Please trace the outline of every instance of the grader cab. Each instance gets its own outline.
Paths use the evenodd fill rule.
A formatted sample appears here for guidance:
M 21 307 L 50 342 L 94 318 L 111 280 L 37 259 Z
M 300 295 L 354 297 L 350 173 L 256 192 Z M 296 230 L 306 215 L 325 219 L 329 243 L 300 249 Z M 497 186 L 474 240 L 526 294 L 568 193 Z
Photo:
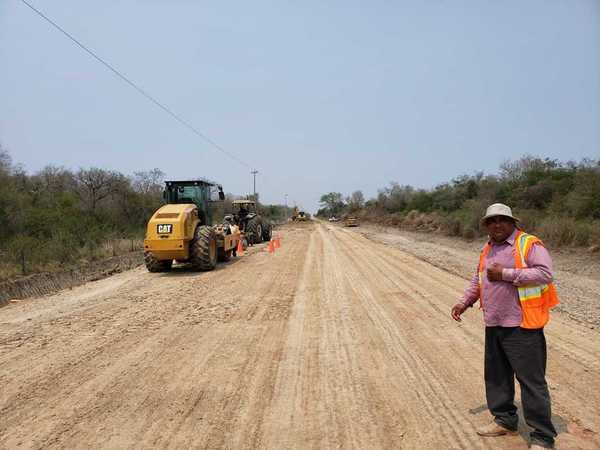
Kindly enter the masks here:
M 153 214 L 148 223 L 144 243 L 144 256 L 147 269 L 151 272 L 161 272 L 170 270 L 174 261 L 188 263 L 194 270 L 213 270 L 218 260 L 227 261 L 234 255 L 241 236 L 238 228 L 228 223 L 213 225 L 214 206 L 225 199 L 222 187 L 215 183 L 204 180 L 191 180 L 189 181 L 166 181 L 163 196 L 166 203 Z

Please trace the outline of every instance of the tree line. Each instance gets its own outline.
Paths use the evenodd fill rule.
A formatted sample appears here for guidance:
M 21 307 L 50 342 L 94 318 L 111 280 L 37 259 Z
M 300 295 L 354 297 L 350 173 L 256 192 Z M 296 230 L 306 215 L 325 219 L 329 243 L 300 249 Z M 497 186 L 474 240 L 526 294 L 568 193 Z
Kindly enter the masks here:
M 30 175 L 21 165 L 14 164 L 8 152 L 0 147 L 0 278 L 9 278 L 23 272 L 34 272 L 59 269 L 131 250 L 139 250 L 145 233 L 146 223 L 155 210 L 164 203 L 162 194 L 165 175 L 160 169 L 136 172 L 132 175 L 125 175 L 119 172 L 95 167 L 72 170 L 62 167 L 48 166 Z M 261 212 L 277 221 L 283 221 L 289 214 L 282 205 L 260 205 Z M 230 211 L 232 195 L 228 193 L 225 203 L 218 212 Z
M 600 161 L 591 159 L 564 163 L 554 159 L 525 156 L 517 160 L 503 162 L 497 174 L 485 175 L 481 172 L 471 175 L 463 175 L 430 189 L 420 189 L 394 182 L 379 190 L 376 197 L 365 201 L 361 191 L 356 191 L 346 197 L 337 191 L 325 194 L 320 198 L 321 208 L 317 214 L 321 217 L 358 215 L 365 220 L 371 220 L 409 228 L 443 232 L 449 235 L 455 235 L 471 238 L 485 234 L 479 222 L 487 206 L 496 202 L 508 204 L 520 219 L 524 228 L 558 245 L 583 245 L 600 244 Z

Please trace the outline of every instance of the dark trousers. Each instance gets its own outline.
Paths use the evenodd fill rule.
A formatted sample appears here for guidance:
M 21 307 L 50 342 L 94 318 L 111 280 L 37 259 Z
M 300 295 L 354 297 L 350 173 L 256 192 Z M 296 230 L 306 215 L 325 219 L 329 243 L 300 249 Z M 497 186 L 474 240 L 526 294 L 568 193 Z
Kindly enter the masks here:
M 543 329 L 531 330 L 515 327 L 486 327 L 485 342 L 485 383 L 488 408 L 498 424 L 515 431 L 518 425 L 517 409 L 514 403 L 515 388 L 514 377 L 519 380 L 524 417 L 527 424 L 532 428 L 531 442 L 550 448 L 554 445 L 554 439 L 557 433 L 551 421 L 551 401 L 545 377 L 546 365 L 546 343 Z

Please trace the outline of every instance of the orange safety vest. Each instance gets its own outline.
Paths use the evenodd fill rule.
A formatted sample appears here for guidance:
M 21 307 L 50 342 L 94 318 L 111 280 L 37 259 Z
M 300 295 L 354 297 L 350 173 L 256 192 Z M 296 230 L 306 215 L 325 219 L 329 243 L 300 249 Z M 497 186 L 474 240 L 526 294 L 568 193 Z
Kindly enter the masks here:
M 541 285 L 530 285 L 517 287 L 522 313 L 522 317 L 521 328 L 536 329 L 544 327 L 549 322 L 549 310 L 558 304 L 559 300 L 553 283 Z M 543 245 L 542 241 L 538 238 L 519 230 L 516 236 L 514 249 L 515 267 L 520 269 L 527 268 L 526 260 L 533 245 L 536 244 Z M 480 257 L 478 270 L 479 276 L 479 287 L 480 307 L 483 308 L 483 280 L 485 259 L 491 247 L 487 242 L 482 251 Z

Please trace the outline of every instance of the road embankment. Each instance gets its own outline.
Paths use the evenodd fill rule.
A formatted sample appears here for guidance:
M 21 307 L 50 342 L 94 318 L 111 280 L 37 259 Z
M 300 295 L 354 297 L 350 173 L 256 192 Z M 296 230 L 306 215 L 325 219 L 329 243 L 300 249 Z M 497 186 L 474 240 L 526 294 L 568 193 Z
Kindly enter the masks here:
M 19 300 L 32 297 L 37 297 L 54 293 L 77 286 L 137 267 L 143 263 L 143 253 L 139 251 L 117 256 L 87 264 L 77 268 L 57 272 L 33 274 L 16 279 L 0 283 L 0 307 L 4 306 L 12 300 Z

